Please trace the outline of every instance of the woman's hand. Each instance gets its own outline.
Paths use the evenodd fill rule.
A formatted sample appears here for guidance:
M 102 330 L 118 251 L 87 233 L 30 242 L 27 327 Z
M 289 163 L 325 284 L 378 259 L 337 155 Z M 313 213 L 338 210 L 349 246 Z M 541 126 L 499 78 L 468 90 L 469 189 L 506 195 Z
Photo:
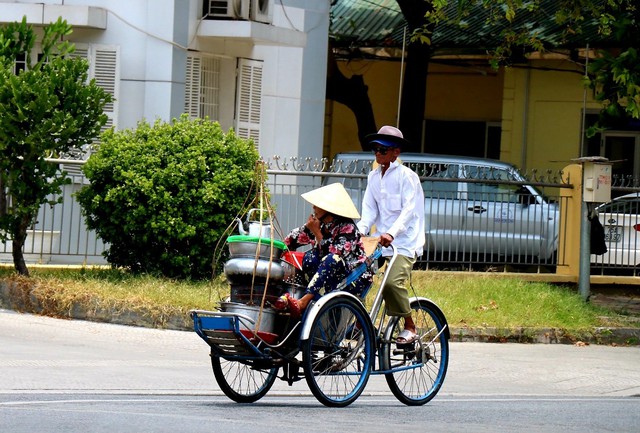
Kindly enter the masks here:
M 320 220 L 315 217 L 312 213 L 305 224 L 308 230 L 312 232 L 318 242 L 323 239 L 322 235 L 321 230 L 320 228 L 321 224 Z

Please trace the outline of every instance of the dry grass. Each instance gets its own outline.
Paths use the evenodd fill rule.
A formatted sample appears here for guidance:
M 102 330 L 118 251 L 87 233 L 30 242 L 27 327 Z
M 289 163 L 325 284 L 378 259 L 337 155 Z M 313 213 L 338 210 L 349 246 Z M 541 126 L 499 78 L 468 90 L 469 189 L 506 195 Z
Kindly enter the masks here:
M 30 278 L 18 277 L 12 270 L 0 269 L 0 282 L 4 282 L 10 288 L 15 310 L 32 311 L 39 307 L 43 314 L 69 318 L 78 306 L 90 313 L 115 316 L 132 311 L 147 318 L 156 326 L 163 326 L 174 317 L 188 318 L 190 309 L 215 309 L 218 302 L 228 295 L 229 287 L 221 276 L 212 281 L 177 281 L 149 276 L 132 276 L 122 270 L 88 269 L 76 270 L 54 270 L 32 269 Z M 604 326 L 640 326 L 638 321 L 583 302 L 576 291 L 567 287 L 541 283 L 532 283 L 511 279 L 498 279 L 475 274 L 415 271 L 411 280 L 416 295 L 428 297 L 437 303 L 445 313 L 451 326 L 514 328 L 547 327 L 581 330 Z

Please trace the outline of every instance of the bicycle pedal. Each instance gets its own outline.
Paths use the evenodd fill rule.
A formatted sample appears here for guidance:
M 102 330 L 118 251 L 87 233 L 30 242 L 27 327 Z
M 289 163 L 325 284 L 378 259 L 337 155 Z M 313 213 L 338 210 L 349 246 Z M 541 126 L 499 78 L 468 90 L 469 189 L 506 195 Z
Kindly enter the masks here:
M 396 344 L 396 348 L 393 350 L 393 354 L 396 355 L 405 355 L 414 354 L 416 353 L 415 344 L 413 343 L 408 343 L 406 344 Z

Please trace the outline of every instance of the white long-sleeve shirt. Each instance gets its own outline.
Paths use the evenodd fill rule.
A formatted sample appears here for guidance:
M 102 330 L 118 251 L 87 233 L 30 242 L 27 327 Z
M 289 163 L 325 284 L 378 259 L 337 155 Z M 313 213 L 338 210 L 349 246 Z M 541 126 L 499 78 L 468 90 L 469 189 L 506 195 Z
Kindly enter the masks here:
M 409 168 L 395 161 L 390 164 L 383 177 L 380 165 L 368 174 L 368 184 L 364 194 L 361 219 L 357 224 L 359 230 L 366 235 L 375 224 L 376 233 L 370 235 L 377 235 L 387 233 L 394 237 L 393 244 L 399 254 L 409 257 L 422 256 L 425 240 L 424 194 L 418 175 Z M 388 249 L 382 255 L 390 255 L 392 251 Z

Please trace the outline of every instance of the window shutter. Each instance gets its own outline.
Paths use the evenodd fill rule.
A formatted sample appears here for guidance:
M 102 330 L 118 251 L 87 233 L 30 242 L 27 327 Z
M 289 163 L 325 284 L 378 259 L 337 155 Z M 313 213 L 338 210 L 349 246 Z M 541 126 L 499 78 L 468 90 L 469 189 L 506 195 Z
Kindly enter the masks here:
M 84 59 L 89 60 L 89 50 L 88 46 L 85 46 L 80 44 L 76 44 L 74 53 L 69 54 L 70 57 L 79 57 Z
M 239 68 L 237 92 L 237 107 L 236 132 L 238 136 L 249 139 L 253 139 L 256 148 L 259 148 L 261 114 L 262 82 L 263 63 L 259 61 L 244 59 L 239 59 Z
M 69 56 L 83 58 L 89 61 L 89 68 L 88 73 L 89 79 L 95 79 L 96 84 L 102 88 L 112 96 L 113 100 L 105 105 L 103 110 L 107 117 L 107 122 L 101 128 L 101 132 L 114 126 L 117 126 L 117 113 L 119 89 L 119 72 L 118 51 L 116 47 L 110 46 L 87 45 L 83 44 L 76 44 L 75 51 Z M 80 149 L 71 150 L 66 156 L 71 159 L 84 159 L 88 158 L 94 145 L 100 143 L 99 138 L 96 138 L 93 143 L 84 146 Z M 81 172 L 79 165 L 65 165 L 64 167 L 70 174 L 79 175 Z
M 220 60 L 217 58 L 208 57 L 202 59 L 201 81 L 201 109 L 200 116 L 203 118 L 207 117 L 211 120 L 219 120 L 219 107 L 220 103 L 219 99 L 220 87 Z
M 76 49 L 70 56 L 83 58 L 89 60 L 89 79 L 95 79 L 97 84 L 113 97 L 113 101 L 105 105 L 104 112 L 108 118 L 107 123 L 102 127 L 101 131 L 103 131 L 117 125 L 117 114 L 119 86 L 119 72 L 118 51 L 115 47 L 109 46 L 92 45 L 76 44 Z
M 97 85 L 101 87 L 112 96 L 113 100 L 105 105 L 104 112 L 108 118 L 106 124 L 102 127 L 102 131 L 110 128 L 113 126 L 117 127 L 118 104 L 119 88 L 119 73 L 118 50 L 114 47 L 92 45 L 93 54 L 90 63 L 90 77 L 95 79 Z
M 199 57 L 188 55 L 187 60 L 185 90 L 185 106 L 184 111 L 193 119 L 200 117 L 200 92 L 201 70 L 201 58 Z

